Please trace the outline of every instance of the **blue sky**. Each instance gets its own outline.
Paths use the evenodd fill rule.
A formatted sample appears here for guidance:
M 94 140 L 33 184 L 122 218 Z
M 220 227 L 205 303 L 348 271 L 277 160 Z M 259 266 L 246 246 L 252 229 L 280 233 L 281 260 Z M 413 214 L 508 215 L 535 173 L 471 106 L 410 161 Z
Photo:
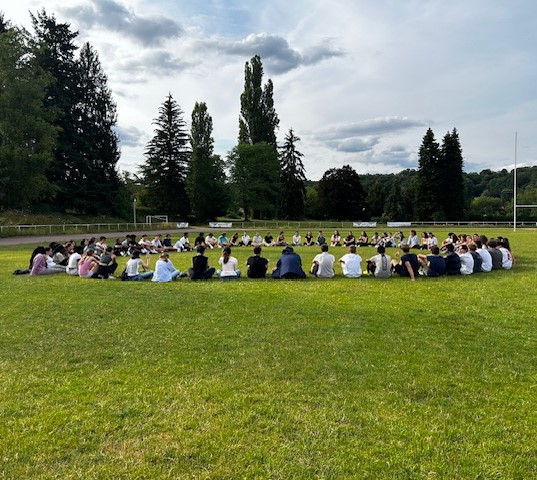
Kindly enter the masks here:
M 152 122 L 169 91 L 182 108 L 188 125 L 195 101 L 205 101 L 213 118 L 216 153 L 224 156 L 235 143 L 238 132 L 239 98 L 243 88 L 244 63 L 256 54 L 261 54 L 266 79 L 273 79 L 275 107 L 280 119 L 279 141 L 291 127 L 301 139 L 298 148 L 304 155 L 306 173 L 309 179 L 319 179 L 326 170 L 348 164 L 360 173 L 390 173 L 417 166 L 417 150 L 429 125 L 439 141 L 454 126 L 459 132 L 467 171 L 512 168 L 514 160 L 514 133 L 518 132 L 518 162 L 522 165 L 537 165 L 537 3 L 530 0 L 477 0 L 469 1 L 383 0 L 267 0 L 263 2 L 240 0 L 102 0 L 48 1 L 20 0 L 0 8 L 12 23 L 30 28 L 30 13 L 43 9 L 80 32 L 79 43 L 88 41 L 97 49 L 117 105 L 122 152 L 120 168 L 134 172 L 143 161 L 143 149 L 153 132 Z

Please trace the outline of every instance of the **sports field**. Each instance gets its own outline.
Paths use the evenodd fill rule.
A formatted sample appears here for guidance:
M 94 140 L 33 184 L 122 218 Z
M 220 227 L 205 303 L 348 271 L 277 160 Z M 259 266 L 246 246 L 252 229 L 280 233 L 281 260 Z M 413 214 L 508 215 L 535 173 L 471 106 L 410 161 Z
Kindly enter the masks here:
M 0 478 L 12 479 L 225 479 L 248 478 L 287 479 L 537 479 L 537 273 L 535 261 L 537 231 L 479 230 L 480 234 L 509 236 L 516 261 L 514 269 L 464 277 L 432 279 L 345 279 L 338 266 L 334 280 L 307 279 L 302 281 L 240 279 L 233 282 L 179 280 L 170 284 L 89 280 L 59 275 L 36 277 L 11 275 L 12 270 L 26 267 L 33 245 L 0 248 Z M 190 266 L 191 253 L 173 253 L 171 259 L 182 271 Z M 318 247 L 297 248 L 307 270 Z M 245 247 L 232 250 L 242 267 L 252 250 Z M 282 248 L 263 249 L 273 268 Z M 374 254 L 373 248 L 358 249 L 364 260 Z M 344 247 L 330 249 L 337 259 L 346 251 Z M 207 252 L 214 267 L 220 251 Z M 434 230 L 440 240 L 447 236 L 447 230 Z

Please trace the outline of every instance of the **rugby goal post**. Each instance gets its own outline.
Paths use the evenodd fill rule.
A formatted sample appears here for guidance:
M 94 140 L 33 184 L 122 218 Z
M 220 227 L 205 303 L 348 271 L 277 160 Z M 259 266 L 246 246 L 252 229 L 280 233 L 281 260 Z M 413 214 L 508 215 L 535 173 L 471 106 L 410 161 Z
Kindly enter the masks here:
M 518 205 L 517 202 L 517 151 L 518 135 L 516 131 L 515 134 L 514 157 L 513 184 L 513 231 L 516 231 L 517 217 L 517 208 L 537 208 L 537 205 L 528 205 L 524 204 Z

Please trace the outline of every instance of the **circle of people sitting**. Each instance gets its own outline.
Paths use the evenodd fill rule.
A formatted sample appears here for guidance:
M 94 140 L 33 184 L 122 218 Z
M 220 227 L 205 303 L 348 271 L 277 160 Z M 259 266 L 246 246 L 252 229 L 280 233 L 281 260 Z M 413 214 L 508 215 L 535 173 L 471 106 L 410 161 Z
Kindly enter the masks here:
M 406 238 L 402 232 L 375 234 L 370 238 L 364 230 L 357 239 L 351 231 L 343 238 L 337 229 L 328 239 L 321 230 L 315 237 L 309 230 L 303 238 L 297 230 L 289 243 L 283 231 L 275 238 L 268 232 L 263 238 L 257 231 L 252 237 L 246 230 L 240 238 L 237 232 L 229 238 L 224 231 L 219 235 L 199 233 L 191 244 L 188 231 L 174 244 L 170 234 L 158 234 L 150 241 L 145 233 L 138 241 L 135 234 L 129 234 L 122 240 L 118 238 L 113 245 L 108 245 L 106 237 L 83 239 L 79 244 L 72 240 L 64 244 L 53 242 L 48 247 L 38 246 L 32 253 L 28 269 L 16 270 L 14 274 L 45 275 L 59 273 L 94 279 L 114 279 L 118 266 L 117 257 L 129 257 L 120 278 L 127 281 L 141 281 L 150 279 L 154 282 L 169 282 L 181 277 L 189 277 L 193 280 L 208 280 L 215 275 L 222 280 L 232 280 L 242 277 L 238 261 L 232 254 L 232 247 L 253 247 L 253 254 L 246 261 L 246 277 L 251 278 L 265 278 L 268 274 L 275 279 L 298 279 L 306 277 L 301 257 L 292 247 L 305 246 L 316 246 L 321 250 L 312 260 L 309 273 L 319 278 L 331 278 L 335 276 L 336 259 L 329 251 L 329 247 L 347 247 L 348 251 L 338 259 L 344 277 L 354 278 L 369 275 L 379 278 L 387 278 L 396 275 L 414 280 L 419 276 L 438 277 L 445 275 L 467 275 L 499 269 L 511 269 L 514 261 L 508 239 L 503 237 L 489 239 L 476 233 L 472 235 L 449 233 L 447 238 L 440 243 L 432 232 L 423 232 L 420 239 L 414 229 Z M 170 252 L 191 252 L 196 253 L 192 258 L 192 266 L 185 272 L 176 269 L 170 257 Z M 284 247 L 274 268 L 269 273 L 269 260 L 263 257 L 263 247 Z M 209 258 L 205 255 L 206 249 L 222 249 L 217 268 L 209 266 Z M 363 260 L 358 251 L 359 247 L 376 247 L 376 255 Z M 399 248 L 392 258 L 387 252 L 387 248 Z M 151 266 L 151 255 L 159 255 L 152 270 Z

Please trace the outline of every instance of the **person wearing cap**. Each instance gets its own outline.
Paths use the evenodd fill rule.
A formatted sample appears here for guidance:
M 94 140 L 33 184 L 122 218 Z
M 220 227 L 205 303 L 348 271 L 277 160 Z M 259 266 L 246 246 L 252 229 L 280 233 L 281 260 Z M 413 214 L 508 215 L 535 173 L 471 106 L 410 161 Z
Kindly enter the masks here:
M 155 265 L 155 270 L 152 277 L 151 281 L 156 282 L 169 282 L 176 279 L 176 278 L 186 276 L 186 274 L 175 268 L 173 264 L 169 258 L 169 254 L 165 252 L 160 255 L 160 256 Z

